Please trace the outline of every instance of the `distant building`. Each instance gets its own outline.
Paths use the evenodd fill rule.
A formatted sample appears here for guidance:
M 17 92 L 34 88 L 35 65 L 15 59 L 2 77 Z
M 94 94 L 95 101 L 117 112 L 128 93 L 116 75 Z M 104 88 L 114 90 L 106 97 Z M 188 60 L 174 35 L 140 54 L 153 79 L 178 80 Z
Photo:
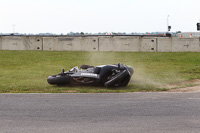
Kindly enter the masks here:
M 189 38 L 190 37 L 195 38 L 199 38 L 200 36 L 200 32 L 180 32 L 182 33 L 177 33 L 176 36 L 178 37 Z

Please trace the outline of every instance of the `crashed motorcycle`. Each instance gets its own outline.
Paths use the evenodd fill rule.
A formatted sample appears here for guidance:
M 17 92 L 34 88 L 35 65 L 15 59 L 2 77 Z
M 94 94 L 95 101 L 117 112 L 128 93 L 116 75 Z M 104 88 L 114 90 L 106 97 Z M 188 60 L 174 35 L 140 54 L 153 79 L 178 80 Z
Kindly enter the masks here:
M 56 75 L 49 76 L 47 79 L 47 82 L 52 85 L 92 85 L 96 86 L 115 87 L 123 87 L 127 86 L 134 72 L 133 67 L 118 63 L 119 64 L 109 65 L 94 66 L 88 65 L 82 65 L 79 70 L 78 66 L 72 68 L 71 70 L 67 71 L 66 72 L 63 68 L 62 72 Z

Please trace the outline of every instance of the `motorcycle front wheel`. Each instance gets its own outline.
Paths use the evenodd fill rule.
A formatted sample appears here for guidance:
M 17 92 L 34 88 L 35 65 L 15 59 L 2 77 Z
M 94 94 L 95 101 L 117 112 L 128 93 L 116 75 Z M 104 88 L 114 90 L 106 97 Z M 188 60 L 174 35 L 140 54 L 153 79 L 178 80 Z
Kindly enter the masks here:
M 127 86 L 129 81 L 130 81 L 130 76 L 128 72 L 126 71 L 128 70 L 125 70 L 117 74 L 112 77 L 107 81 L 104 83 L 104 86 L 109 87 L 123 87 Z

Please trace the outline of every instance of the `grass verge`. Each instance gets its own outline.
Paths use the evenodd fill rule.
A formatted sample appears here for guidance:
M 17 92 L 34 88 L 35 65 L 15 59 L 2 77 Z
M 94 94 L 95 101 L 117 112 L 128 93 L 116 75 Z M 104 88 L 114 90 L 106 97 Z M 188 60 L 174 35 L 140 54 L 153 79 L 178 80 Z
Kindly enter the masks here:
M 200 78 L 200 53 L 159 53 L 137 52 L 71 52 L 65 51 L 59 52 L 53 51 L 0 51 L 0 93 L 101 93 L 105 92 L 112 93 L 124 92 L 147 91 L 166 91 L 167 89 L 165 86 L 179 82 L 191 80 Z M 62 87 L 52 86 L 48 84 L 46 80 L 49 75 L 53 75 L 61 72 L 61 69 L 69 70 L 70 68 L 78 65 L 79 66 L 83 64 L 99 65 L 106 64 L 115 64 L 119 62 L 125 64 L 130 65 L 134 67 L 135 72 L 128 86 L 124 88 L 111 88 L 78 86 L 74 87 L 66 86 Z

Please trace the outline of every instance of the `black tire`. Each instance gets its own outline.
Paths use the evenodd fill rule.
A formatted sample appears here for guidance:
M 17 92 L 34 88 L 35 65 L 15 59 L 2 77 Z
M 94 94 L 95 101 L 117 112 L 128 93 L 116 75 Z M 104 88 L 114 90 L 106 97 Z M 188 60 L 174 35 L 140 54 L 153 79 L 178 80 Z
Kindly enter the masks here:
M 104 86 L 108 87 L 112 87 L 118 82 L 121 80 L 124 80 L 122 79 L 126 77 L 130 75 L 129 74 L 127 70 L 125 70 L 121 72 L 116 75 L 111 79 L 108 81 L 104 83 Z M 126 79 L 124 82 L 125 87 L 127 84 L 128 84 Z M 129 83 L 130 78 L 128 81 Z
M 121 81 L 120 80 L 119 87 L 126 87 L 128 84 L 131 78 L 131 76 L 129 75 L 126 77 Z
M 49 84 L 56 85 L 65 85 L 70 83 L 71 81 L 71 77 L 67 75 L 63 76 L 59 75 L 51 75 L 53 76 L 49 76 L 47 79 L 47 81 Z

